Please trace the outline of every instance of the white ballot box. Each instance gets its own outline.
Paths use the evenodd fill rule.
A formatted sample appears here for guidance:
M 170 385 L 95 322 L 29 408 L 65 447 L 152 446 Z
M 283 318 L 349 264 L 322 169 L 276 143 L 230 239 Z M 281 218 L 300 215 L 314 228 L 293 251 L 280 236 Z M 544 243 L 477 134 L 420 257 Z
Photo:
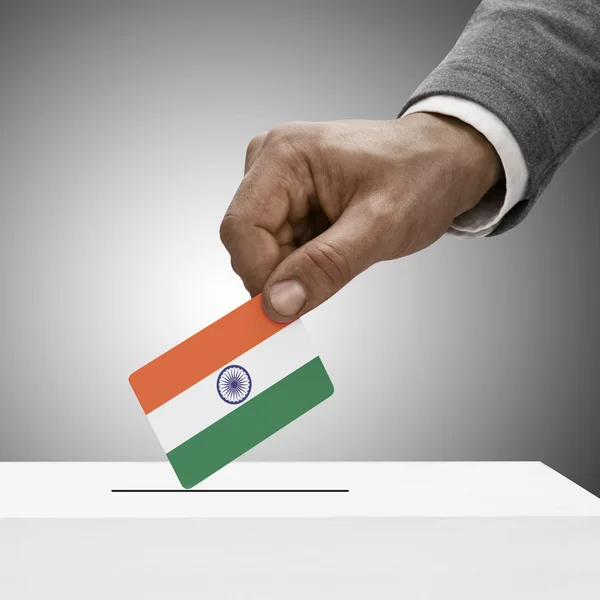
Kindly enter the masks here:
M 348 463 L 234 463 L 190 491 L 182 490 L 167 462 L 161 463 L 0 463 L 0 598 L 14 600 L 25 598 L 192 598 L 229 599 L 362 598 L 559 599 L 600 599 L 600 500 L 543 464 L 535 462 L 463 463 Z

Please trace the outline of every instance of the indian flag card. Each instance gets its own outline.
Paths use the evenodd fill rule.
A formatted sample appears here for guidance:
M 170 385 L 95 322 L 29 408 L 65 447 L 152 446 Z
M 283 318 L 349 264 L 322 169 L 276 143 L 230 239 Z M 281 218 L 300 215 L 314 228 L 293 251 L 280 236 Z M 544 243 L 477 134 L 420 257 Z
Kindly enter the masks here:
M 319 356 L 312 348 L 300 319 L 288 324 L 275 323 L 265 315 L 260 294 L 232 312 L 155 359 L 131 375 L 129 381 L 161 444 L 182 486 L 188 490 L 326 399 L 333 393 L 333 386 Z

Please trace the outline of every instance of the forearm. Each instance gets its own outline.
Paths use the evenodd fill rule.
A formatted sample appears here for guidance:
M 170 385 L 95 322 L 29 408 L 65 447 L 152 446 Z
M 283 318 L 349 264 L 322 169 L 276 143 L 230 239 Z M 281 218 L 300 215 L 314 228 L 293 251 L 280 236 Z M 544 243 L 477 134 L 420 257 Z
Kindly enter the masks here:
M 448 95 L 473 101 L 495 114 L 510 130 L 520 146 L 529 174 L 521 202 L 511 210 L 493 233 L 501 233 L 521 220 L 548 183 L 556 170 L 574 149 L 600 127 L 600 3 L 596 0 L 484 0 L 476 11 L 456 45 L 440 65 L 421 85 L 402 110 L 402 114 L 417 102 L 432 96 Z

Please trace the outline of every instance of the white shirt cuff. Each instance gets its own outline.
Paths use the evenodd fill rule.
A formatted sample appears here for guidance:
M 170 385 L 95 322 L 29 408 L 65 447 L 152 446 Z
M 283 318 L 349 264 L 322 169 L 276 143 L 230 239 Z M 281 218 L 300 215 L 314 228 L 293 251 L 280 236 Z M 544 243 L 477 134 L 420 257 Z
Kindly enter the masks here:
M 492 188 L 474 208 L 458 216 L 453 223 L 448 233 L 458 237 L 469 238 L 484 236 L 491 232 L 513 206 L 523 198 L 528 180 L 528 170 L 519 145 L 506 125 L 494 114 L 475 102 L 451 96 L 440 95 L 426 98 L 418 102 L 408 109 L 401 117 L 417 112 L 429 112 L 442 114 L 456 118 L 470 125 L 484 135 L 494 147 L 503 165 L 506 182 L 506 189 L 499 187 Z

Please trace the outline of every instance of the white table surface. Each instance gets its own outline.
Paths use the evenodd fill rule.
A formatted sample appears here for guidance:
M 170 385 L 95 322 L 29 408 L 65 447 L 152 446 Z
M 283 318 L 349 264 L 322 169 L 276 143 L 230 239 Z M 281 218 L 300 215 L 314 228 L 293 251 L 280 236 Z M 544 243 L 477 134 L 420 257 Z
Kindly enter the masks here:
M 362 598 L 559 599 L 596 600 L 600 597 L 600 500 L 540 463 L 239 463 L 225 469 L 194 489 L 346 489 L 350 492 L 110 492 L 114 489 L 181 489 L 167 463 L 0 463 L 0 598 L 15 600 L 26 598 L 168 598 L 205 596 L 212 599 L 231 598 Z

